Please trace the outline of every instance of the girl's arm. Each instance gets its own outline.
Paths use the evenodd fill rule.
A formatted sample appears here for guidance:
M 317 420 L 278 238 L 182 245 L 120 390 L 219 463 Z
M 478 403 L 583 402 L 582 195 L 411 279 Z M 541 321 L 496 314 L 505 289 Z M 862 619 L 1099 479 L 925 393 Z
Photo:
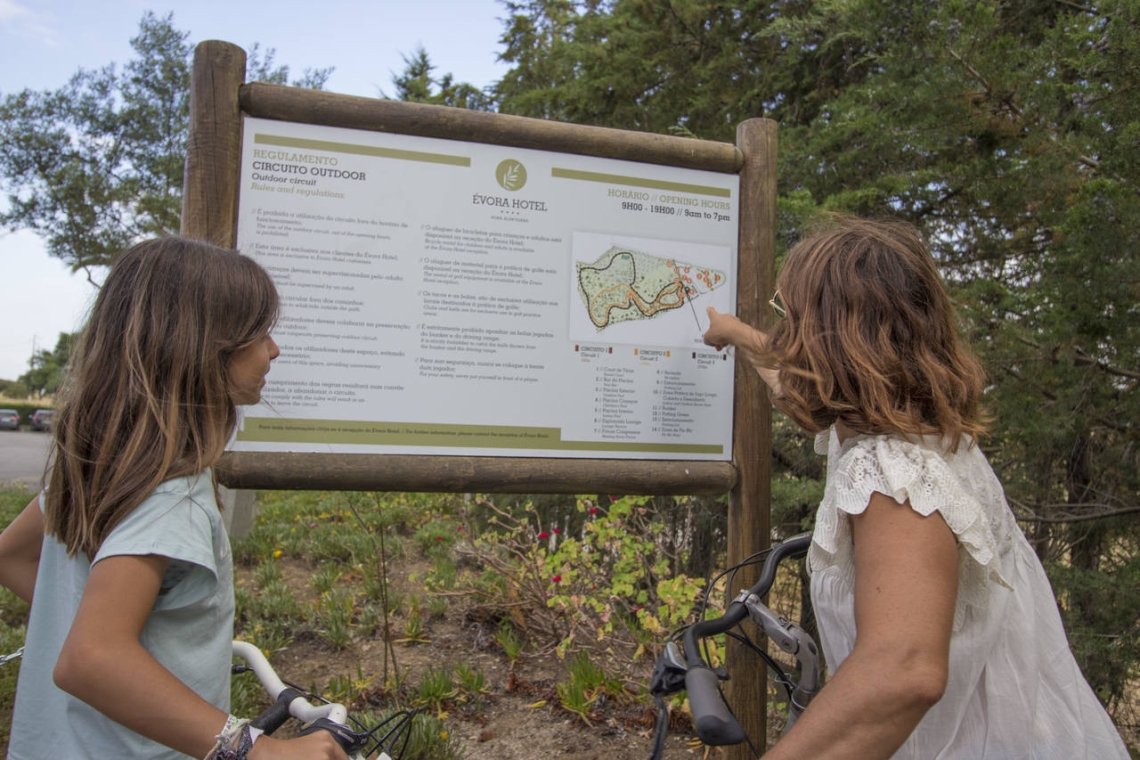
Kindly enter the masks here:
M 78 610 L 52 675 L 57 686 L 125 727 L 194 758 L 207 756 L 226 721 L 227 715 L 204 700 L 168 671 L 138 641 L 156 600 L 168 559 L 157 555 L 121 555 L 103 559 L 93 565 Z M 346 760 L 346 755 L 326 732 L 285 742 L 265 738 L 259 739 L 248 757 L 312 758 Z M 218 676 L 229 678 L 228 671 Z
M 900 505 L 885 494 L 874 493 L 864 514 L 851 517 L 855 556 L 855 614 L 857 633 L 855 648 L 791 730 L 765 757 L 769 760 L 804 758 L 867 760 L 890 757 L 908 738 L 923 716 L 941 697 L 948 678 L 950 641 L 957 590 L 957 540 L 939 514 L 923 517 L 906 504 Z
M 779 395 L 779 386 L 778 371 L 763 364 L 761 359 L 767 347 L 768 339 L 765 334 L 748 325 L 733 315 L 720 313 L 710 305 L 707 309 L 710 325 L 703 337 L 705 343 L 720 350 L 729 345 L 733 345 L 743 357 L 771 389 L 775 395 Z
M 37 495 L 0 535 L 0 584 L 11 590 L 22 599 L 30 603 L 32 600 L 44 533 L 43 517 Z

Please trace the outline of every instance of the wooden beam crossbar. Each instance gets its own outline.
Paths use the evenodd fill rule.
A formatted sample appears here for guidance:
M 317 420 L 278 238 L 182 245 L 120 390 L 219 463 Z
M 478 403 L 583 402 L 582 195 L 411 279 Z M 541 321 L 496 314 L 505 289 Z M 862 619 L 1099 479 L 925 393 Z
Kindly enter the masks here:
M 729 492 L 737 482 L 736 469 L 728 462 L 571 459 L 359 454 L 266 453 L 230 452 L 215 466 L 219 480 L 228 487 L 311 490 L 386 490 L 416 492 L 547 493 L 593 493 L 659 495 L 719 495 Z
M 242 111 L 248 116 L 301 123 L 437 138 L 627 160 L 637 162 L 726 173 L 739 173 L 744 157 L 733 144 L 550 121 L 525 117 L 449 107 L 344 95 L 258 82 L 244 84 L 239 91 Z

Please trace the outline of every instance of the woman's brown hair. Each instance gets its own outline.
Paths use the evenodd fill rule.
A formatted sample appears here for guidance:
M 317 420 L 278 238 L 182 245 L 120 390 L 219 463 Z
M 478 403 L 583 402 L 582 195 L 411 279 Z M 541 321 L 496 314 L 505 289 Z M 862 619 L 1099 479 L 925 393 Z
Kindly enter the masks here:
M 44 508 L 46 532 L 61 541 L 72 555 L 81 550 L 91 559 L 111 530 L 164 480 L 200 472 L 218 460 L 237 423 L 236 409 L 228 393 L 226 367 L 233 352 L 266 335 L 276 320 L 279 300 L 271 278 L 257 263 L 235 251 L 176 236 L 142 242 L 119 255 L 96 299 L 86 327 L 76 344 L 53 426 L 54 448 Z
M 979 409 L 985 377 L 979 361 L 962 339 L 957 328 L 955 310 L 929 250 L 912 225 L 831 216 L 828 227 L 802 240 L 789 252 L 776 284 L 787 315 L 771 331 L 770 358 L 779 370 L 780 394 L 776 402 L 796 423 L 816 433 L 838 422 L 860 433 L 940 434 L 955 450 L 962 435 L 976 437 L 986 429 Z

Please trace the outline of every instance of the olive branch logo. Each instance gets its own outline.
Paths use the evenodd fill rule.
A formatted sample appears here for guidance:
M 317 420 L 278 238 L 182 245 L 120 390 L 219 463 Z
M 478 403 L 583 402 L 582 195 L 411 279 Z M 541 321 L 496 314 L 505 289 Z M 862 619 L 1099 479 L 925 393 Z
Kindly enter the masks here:
M 525 167 L 519 162 L 513 159 L 506 159 L 499 163 L 495 172 L 495 176 L 498 183 L 503 189 L 513 192 L 521 189 L 525 184 L 527 180 L 527 175 Z

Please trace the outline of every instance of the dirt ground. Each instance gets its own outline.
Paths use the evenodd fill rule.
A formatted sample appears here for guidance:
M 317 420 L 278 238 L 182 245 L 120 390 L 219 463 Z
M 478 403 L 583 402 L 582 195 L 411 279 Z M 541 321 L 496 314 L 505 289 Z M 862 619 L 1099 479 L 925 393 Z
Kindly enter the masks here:
M 467 759 L 490 758 L 497 760 L 535 760 L 539 758 L 565 758 L 569 760 L 615 760 L 619 758 L 648 758 L 654 717 L 632 705 L 603 705 L 589 725 L 558 707 L 554 683 L 567 678 L 562 662 L 553 657 L 525 657 L 518 662 L 509 689 L 507 666 L 501 654 L 480 650 L 476 637 L 449 622 L 438 622 L 428 627 L 431 643 L 396 647 L 397 667 L 410 673 L 412 681 L 431 665 L 466 663 L 484 674 L 488 690 L 481 705 L 455 708 L 449 712 L 444 724 L 465 749 Z M 276 659 L 278 670 L 299 684 L 326 684 L 331 677 L 355 672 L 358 664 L 365 675 L 383 672 L 382 646 L 378 643 L 357 645 L 351 650 L 333 653 L 312 642 L 296 643 Z M 665 760 L 676 760 L 704 755 L 686 747 L 687 735 L 671 735 L 667 740 Z
M 588 723 L 559 707 L 555 684 L 569 679 L 565 662 L 553 654 L 522 653 L 511 674 L 507 659 L 494 640 L 494 630 L 474 621 L 459 602 L 442 617 L 423 621 L 427 643 L 394 645 L 396 671 L 408 674 L 407 683 L 415 684 L 428 667 L 463 663 L 483 674 L 487 690 L 479 704 L 459 705 L 448 711 L 445 726 L 464 749 L 468 760 L 534 760 L 557 757 L 569 760 L 619 760 L 649 757 L 656 716 L 640 701 L 600 703 Z M 385 667 L 383 642 L 378 639 L 353 642 L 352 646 L 338 652 L 316 638 L 302 638 L 272 658 L 279 675 L 298 685 L 323 687 L 336 676 L 377 675 L 376 682 L 381 682 Z M 724 757 L 715 750 L 707 754 L 687 730 L 672 731 L 667 740 L 663 760 Z M 299 599 L 312 592 L 307 580 L 313 569 L 286 559 L 284 577 Z M 421 575 L 424 568 L 416 565 L 389 569 L 396 591 L 424 591 L 406 580 Z M 629 665 L 628 680 L 647 683 L 653 663 L 645 656 L 641 662 Z M 403 620 L 398 618 L 393 627 L 401 631 Z M 238 570 L 238 584 L 246 571 Z

